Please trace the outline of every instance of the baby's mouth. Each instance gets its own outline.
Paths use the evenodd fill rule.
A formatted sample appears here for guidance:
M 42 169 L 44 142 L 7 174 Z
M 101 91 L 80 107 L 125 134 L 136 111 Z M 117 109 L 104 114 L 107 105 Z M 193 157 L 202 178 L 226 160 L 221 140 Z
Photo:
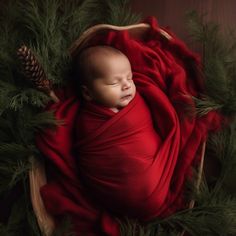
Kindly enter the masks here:
M 128 95 L 124 95 L 126 96 L 121 97 L 121 100 L 126 100 L 131 98 L 133 96 L 130 94 Z

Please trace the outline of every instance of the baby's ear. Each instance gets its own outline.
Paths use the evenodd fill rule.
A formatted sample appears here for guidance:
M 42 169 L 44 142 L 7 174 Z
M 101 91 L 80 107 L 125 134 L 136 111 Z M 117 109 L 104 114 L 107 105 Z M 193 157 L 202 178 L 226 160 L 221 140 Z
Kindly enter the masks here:
M 82 85 L 81 87 L 82 89 L 82 94 L 83 98 L 87 101 L 91 101 L 92 99 L 92 95 L 90 91 L 87 86 Z

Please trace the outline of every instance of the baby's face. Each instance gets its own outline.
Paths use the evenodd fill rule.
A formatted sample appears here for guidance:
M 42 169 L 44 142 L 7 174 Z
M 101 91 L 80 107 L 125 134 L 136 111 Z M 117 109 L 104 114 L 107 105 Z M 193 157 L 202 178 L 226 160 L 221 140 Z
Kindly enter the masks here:
M 110 108 L 118 108 L 116 109 L 122 108 L 128 105 L 130 101 L 135 97 L 136 88 L 132 78 L 132 74 L 131 67 L 129 60 L 125 56 L 121 54 L 122 55 L 100 56 L 97 60 L 96 65 L 97 65 L 96 69 L 97 73 L 96 74 L 96 78 L 92 80 L 91 85 L 89 87 L 89 91 L 91 98 L 91 100 L 95 101 L 100 104 L 106 106 Z

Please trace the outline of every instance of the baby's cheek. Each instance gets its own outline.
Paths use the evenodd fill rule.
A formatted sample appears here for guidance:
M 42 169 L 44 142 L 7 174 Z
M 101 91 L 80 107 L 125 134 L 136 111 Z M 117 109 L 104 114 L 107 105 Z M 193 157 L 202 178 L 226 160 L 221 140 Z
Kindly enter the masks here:
M 115 86 L 111 88 L 109 92 L 111 96 L 115 97 L 119 97 L 121 93 L 121 89 L 120 86 Z
M 117 93 L 113 90 L 106 90 L 108 91 L 104 91 L 103 95 L 102 93 L 102 98 L 100 99 L 104 100 L 101 102 L 105 103 L 103 104 L 110 107 L 114 107 L 112 106 L 116 105 L 117 100 L 118 98 Z

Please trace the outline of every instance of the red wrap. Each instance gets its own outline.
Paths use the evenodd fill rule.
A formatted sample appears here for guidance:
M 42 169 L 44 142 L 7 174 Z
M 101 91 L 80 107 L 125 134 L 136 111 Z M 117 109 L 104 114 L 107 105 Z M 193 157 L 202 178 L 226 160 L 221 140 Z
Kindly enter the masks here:
M 87 111 L 80 114 L 79 103 L 72 93 L 60 95 L 61 102 L 49 106 L 49 110 L 55 110 L 56 117 L 64 120 L 65 124 L 58 127 L 56 131 L 46 130 L 37 136 L 37 144 L 42 153 L 47 157 L 50 163 L 49 182 L 41 191 L 44 202 L 48 211 L 58 219 L 65 214 L 70 215 L 78 235 L 107 235 L 114 236 L 119 235 L 119 229 L 114 216 L 125 216 L 134 217 L 144 221 L 159 217 L 163 217 L 187 206 L 184 196 L 184 185 L 187 178 L 191 176 L 191 169 L 199 160 L 202 144 L 206 139 L 208 131 L 217 129 L 220 124 L 220 117 L 212 111 L 202 118 L 186 115 L 186 106 L 190 106 L 194 110 L 191 95 L 198 96 L 202 91 L 202 84 L 192 64 L 200 65 L 198 58 L 180 41 L 173 35 L 170 40 L 163 38 L 155 20 L 151 17 L 148 21 L 152 27 L 143 40 L 136 40 L 129 37 L 128 32 L 119 32 L 111 31 L 106 35 L 95 39 L 91 44 L 103 44 L 115 47 L 125 53 L 130 60 L 133 73 L 133 77 L 138 93 L 129 105 L 116 114 L 108 110 L 90 104 Z M 84 123 L 84 119 L 90 122 Z
M 168 166 L 166 162 L 157 157 L 161 154 L 161 142 L 160 138 L 153 128 L 153 124 L 150 112 L 142 98 L 137 93 L 132 102 L 118 113 L 114 113 L 106 108 L 97 107 L 96 105 L 90 104 L 79 114 L 77 131 L 79 136 L 82 130 L 83 136 L 78 139 L 75 152 L 77 156 L 79 172 L 83 181 L 96 200 L 103 206 L 113 212 L 142 219 L 147 219 L 154 215 L 159 215 L 161 206 L 165 197 L 161 196 L 165 191 L 161 183 L 166 181 L 170 182 L 171 177 L 166 178 L 163 172 L 168 171 L 167 167 L 164 171 L 164 166 Z

